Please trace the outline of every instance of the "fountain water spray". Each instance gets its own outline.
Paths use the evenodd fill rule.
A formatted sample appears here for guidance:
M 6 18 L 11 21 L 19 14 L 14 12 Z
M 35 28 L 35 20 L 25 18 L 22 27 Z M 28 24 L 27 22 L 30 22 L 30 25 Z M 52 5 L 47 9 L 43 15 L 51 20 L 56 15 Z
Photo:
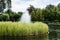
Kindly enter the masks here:
M 25 11 L 22 16 L 20 21 L 23 22 L 30 23 L 31 21 L 31 15 L 29 15 L 28 11 Z

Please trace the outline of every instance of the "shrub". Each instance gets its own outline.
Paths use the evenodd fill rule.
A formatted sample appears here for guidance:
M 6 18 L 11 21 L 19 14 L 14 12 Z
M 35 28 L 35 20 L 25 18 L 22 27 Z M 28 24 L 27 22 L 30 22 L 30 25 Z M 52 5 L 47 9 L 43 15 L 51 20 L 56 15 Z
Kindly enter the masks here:
M 6 14 L 7 15 L 8 13 L 9 17 L 9 21 L 20 21 L 20 18 L 22 14 L 22 12 L 18 12 L 18 13 L 12 11 L 12 10 L 8 10 L 4 12 L 1 14 Z M 3 16 L 2 15 L 2 17 L 3 17 Z M 1 19 L 2 19 L 2 18 L 1 17 Z M 3 20 L 4 22 L 4 19 Z
M 21 13 L 20 14 L 18 13 L 12 13 L 14 14 L 10 14 L 10 21 L 20 21 Z
M 0 14 L 0 21 L 8 21 L 9 19 L 9 15 L 7 14 Z
M 48 32 L 48 28 L 47 24 L 41 23 L 42 22 L 31 23 L 27 23 L 15 22 L 0 22 L 0 36 L 5 36 L 3 35 L 7 36 L 5 35 L 10 36 L 23 36 L 36 35 L 40 35 L 44 34 L 44 35 Z

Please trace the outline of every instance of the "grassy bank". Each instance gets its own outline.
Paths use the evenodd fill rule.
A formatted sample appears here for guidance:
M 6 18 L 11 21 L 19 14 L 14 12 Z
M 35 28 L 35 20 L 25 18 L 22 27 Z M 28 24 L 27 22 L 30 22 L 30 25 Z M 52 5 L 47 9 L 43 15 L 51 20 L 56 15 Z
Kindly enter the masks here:
M 48 32 L 48 28 L 47 24 L 45 24 L 41 22 L 31 23 L 27 23 L 15 22 L 0 22 L 0 36 L 23 36 L 36 35 L 43 35 L 44 33 L 44 35 Z

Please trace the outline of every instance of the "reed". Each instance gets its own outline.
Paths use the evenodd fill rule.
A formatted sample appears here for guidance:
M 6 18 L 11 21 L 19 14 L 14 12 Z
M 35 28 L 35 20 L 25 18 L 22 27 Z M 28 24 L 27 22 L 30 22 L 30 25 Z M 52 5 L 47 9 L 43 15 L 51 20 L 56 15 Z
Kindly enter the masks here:
M 31 23 L 27 23 L 17 22 L 0 22 L 0 36 L 23 36 L 36 35 L 40 35 L 48 32 L 48 25 L 44 23 L 40 22 Z

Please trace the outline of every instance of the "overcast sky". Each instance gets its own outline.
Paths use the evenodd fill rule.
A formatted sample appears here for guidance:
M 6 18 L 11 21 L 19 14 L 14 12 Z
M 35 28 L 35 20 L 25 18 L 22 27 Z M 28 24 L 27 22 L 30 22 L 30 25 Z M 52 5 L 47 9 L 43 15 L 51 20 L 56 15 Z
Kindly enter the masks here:
M 24 11 L 30 6 L 28 5 L 32 5 L 37 8 L 42 8 L 46 7 L 46 5 L 50 4 L 57 5 L 60 1 L 60 0 L 12 0 L 12 10 L 16 12 L 21 11 L 25 12 Z

